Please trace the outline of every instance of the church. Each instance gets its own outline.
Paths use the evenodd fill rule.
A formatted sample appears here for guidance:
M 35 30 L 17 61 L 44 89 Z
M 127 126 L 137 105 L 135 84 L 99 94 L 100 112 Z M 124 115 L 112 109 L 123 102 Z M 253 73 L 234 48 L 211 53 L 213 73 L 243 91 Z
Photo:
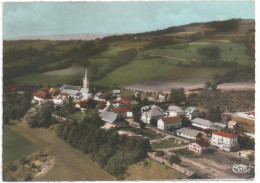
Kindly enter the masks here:
M 86 98 L 92 97 L 92 95 L 89 91 L 89 85 L 87 69 L 86 68 L 85 74 L 83 78 L 83 87 L 79 86 L 65 85 L 64 86 L 60 88 L 60 93 L 63 94 L 67 94 L 74 99 L 77 100 L 88 99 Z

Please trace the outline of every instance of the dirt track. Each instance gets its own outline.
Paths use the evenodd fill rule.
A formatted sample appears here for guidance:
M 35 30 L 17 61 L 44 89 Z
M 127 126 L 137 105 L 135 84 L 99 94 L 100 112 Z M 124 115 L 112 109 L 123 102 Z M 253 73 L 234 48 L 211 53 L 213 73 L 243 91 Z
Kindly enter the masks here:
M 193 89 L 199 88 L 203 88 L 205 83 L 203 82 L 192 83 L 186 82 L 174 82 L 154 81 L 148 81 L 150 82 L 136 83 L 125 87 L 126 90 L 133 91 L 153 92 L 160 92 L 169 93 L 172 88 L 179 88 L 183 87 L 186 91 Z M 222 84 L 218 86 L 218 89 L 227 90 L 254 90 L 255 88 L 255 83 L 251 82 L 242 82 L 238 83 L 228 83 Z

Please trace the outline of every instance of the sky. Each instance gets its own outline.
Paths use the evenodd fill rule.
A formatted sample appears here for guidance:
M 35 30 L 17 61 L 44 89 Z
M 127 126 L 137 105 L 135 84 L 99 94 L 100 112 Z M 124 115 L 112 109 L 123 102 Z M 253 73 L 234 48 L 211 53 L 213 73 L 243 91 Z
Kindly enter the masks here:
M 157 1 L 151 2 L 142 2 L 5 2 L 3 8 L 3 39 L 9 39 L 18 37 L 29 36 L 68 34 L 79 34 L 92 33 L 96 34 L 105 33 L 133 33 L 149 31 L 196 22 L 204 22 L 216 20 L 224 20 L 234 18 L 255 19 L 255 5 L 254 1 L 230 1 L 226 2 L 218 1 L 183 1 L 161 2 Z

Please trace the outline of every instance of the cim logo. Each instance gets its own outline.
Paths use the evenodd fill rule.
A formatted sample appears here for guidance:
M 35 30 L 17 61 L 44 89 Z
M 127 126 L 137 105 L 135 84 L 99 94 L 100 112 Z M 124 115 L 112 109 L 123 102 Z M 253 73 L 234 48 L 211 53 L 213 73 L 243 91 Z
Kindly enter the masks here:
M 250 170 L 253 168 L 250 164 L 249 166 L 241 164 L 236 164 L 232 165 L 229 165 L 228 167 L 233 169 L 231 170 L 235 173 L 241 173 L 239 174 L 243 173 L 247 173 L 251 171 Z

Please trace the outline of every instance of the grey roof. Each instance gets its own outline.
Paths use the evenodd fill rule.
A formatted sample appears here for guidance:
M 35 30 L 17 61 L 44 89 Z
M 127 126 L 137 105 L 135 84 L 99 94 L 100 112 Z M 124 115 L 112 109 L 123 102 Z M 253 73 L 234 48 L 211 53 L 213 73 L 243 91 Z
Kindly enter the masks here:
M 78 91 L 81 87 L 82 86 L 75 86 L 69 85 L 65 85 L 60 89 L 65 90 L 74 90 Z
M 162 109 L 159 107 L 155 105 L 152 105 L 148 106 L 143 106 L 141 109 L 141 111 L 143 115 L 152 116 L 158 116 L 163 115 L 163 111 L 164 113 L 163 109 Z
M 207 126 L 213 126 L 214 124 L 214 123 L 208 120 L 207 120 L 200 118 L 196 118 L 190 121 L 193 123 L 195 123 Z
M 189 107 L 185 109 L 185 112 L 188 113 L 192 113 L 196 110 L 198 109 L 195 107 Z
M 175 131 L 178 132 L 189 135 L 195 137 L 200 133 L 199 131 L 192 129 L 184 128 L 182 128 Z
M 115 113 L 107 111 L 105 111 L 101 113 L 102 120 L 110 123 L 114 123 L 116 120 L 118 115 Z
M 219 126 L 223 128 L 224 128 L 228 125 L 226 124 L 216 122 L 215 121 L 214 126 Z
M 62 94 L 75 95 L 79 92 L 76 90 L 72 90 L 62 89 L 60 93 Z
M 172 111 L 181 112 L 185 112 L 182 110 L 183 109 L 177 106 L 169 106 L 168 109 Z

